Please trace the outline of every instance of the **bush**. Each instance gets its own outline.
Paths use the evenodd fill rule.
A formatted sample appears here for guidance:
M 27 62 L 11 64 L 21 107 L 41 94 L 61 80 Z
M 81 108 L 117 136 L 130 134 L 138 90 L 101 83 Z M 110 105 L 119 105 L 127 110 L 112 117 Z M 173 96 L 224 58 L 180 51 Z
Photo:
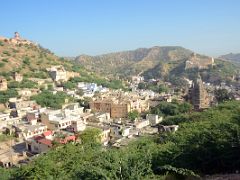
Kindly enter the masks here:
M 30 59 L 27 57 L 26 56 L 23 60 L 23 63 L 27 65 L 30 65 Z
M 128 113 L 128 118 L 132 121 L 133 121 L 137 118 L 139 117 L 139 112 L 136 110 L 133 111 Z
M 66 89 L 70 89 L 71 90 L 76 88 L 77 87 L 76 83 L 70 82 L 72 81 L 68 81 L 63 83 L 63 87 Z
M 7 51 L 3 51 L 2 53 L 8 56 L 10 56 L 10 53 Z
M 184 103 L 173 102 L 171 103 L 165 102 L 161 102 L 160 104 L 155 107 L 151 109 L 151 113 L 161 115 L 169 116 L 173 116 L 177 115 L 181 113 L 187 113 L 191 111 L 192 109 L 192 105 L 188 103 L 184 102 Z
M 19 96 L 18 95 L 17 91 L 13 89 L 10 89 L 6 91 L 0 91 L 0 103 L 6 103 L 9 99 L 10 98 L 15 97 Z
M 65 104 L 65 99 L 69 99 L 70 101 L 74 100 L 65 93 L 63 92 L 58 92 L 55 94 L 47 90 L 46 90 L 41 93 L 32 97 L 31 98 L 31 99 L 36 100 L 37 103 L 44 107 L 49 107 L 55 109 L 60 109 L 63 107 L 61 106 Z
M 38 84 L 37 83 L 27 79 L 23 79 L 23 81 L 21 82 L 11 81 L 8 85 L 9 88 L 37 88 L 38 86 Z
M 0 63 L 0 68 L 5 66 L 5 63 L 1 62 Z
M 9 63 L 8 59 L 4 58 L 6 59 L 2 59 L 2 61 L 7 63 L 8 61 Z

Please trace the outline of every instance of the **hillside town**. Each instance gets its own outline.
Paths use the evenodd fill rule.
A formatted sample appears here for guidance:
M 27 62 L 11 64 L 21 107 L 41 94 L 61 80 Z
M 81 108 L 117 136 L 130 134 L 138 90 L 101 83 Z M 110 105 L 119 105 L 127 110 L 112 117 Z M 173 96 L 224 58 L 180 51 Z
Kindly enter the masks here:
M 70 78 L 81 76 L 81 74 L 73 72 L 66 71 L 63 66 L 54 66 L 46 69 L 49 74 L 49 78 L 45 79 L 33 78 L 29 78 L 40 86 L 47 88 L 50 83 L 53 88 L 50 91 L 53 95 L 59 92 L 64 92 L 75 100 L 70 103 L 67 98 L 60 109 L 54 109 L 47 107 L 43 107 L 34 100 L 30 99 L 45 89 L 33 88 L 17 89 L 18 97 L 11 98 L 4 104 L 0 104 L 1 108 L 0 119 L 0 131 L 2 135 L 11 136 L 8 140 L 1 142 L 0 165 L 7 168 L 24 163 L 28 163 L 31 159 L 39 154 L 45 153 L 59 143 L 64 144 L 79 141 L 79 137 L 84 130 L 90 128 L 95 128 L 101 130 L 101 145 L 119 148 L 126 145 L 132 140 L 144 135 L 150 135 L 165 132 L 174 132 L 178 130 L 178 125 L 165 126 L 160 124 L 164 117 L 156 114 L 151 114 L 150 108 L 157 106 L 162 101 L 171 103 L 174 99 L 182 102 L 187 101 L 192 104 L 193 108 L 197 111 L 202 111 L 217 102 L 212 93 L 214 89 L 219 89 L 223 88 L 230 92 L 234 92 L 235 99 L 239 99 L 239 90 L 235 87 L 229 87 L 223 84 L 216 86 L 204 83 L 199 75 L 196 80 L 192 81 L 188 80 L 188 89 L 175 93 L 175 87 L 170 83 L 166 83 L 169 89 L 169 92 L 156 93 L 151 90 L 141 89 L 138 88 L 139 84 L 145 82 L 156 83 L 159 81 L 152 79 L 145 81 L 142 76 L 133 76 L 130 82 L 131 91 L 124 91 L 120 89 L 110 89 L 102 86 L 95 83 L 79 82 L 76 89 L 68 89 L 61 85 L 63 82 L 67 82 Z M 7 80 L 1 77 L 0 84 L 0 91 L 6 91 L 8 88 Z M 23 81 L 23 77 L 20 73 L 14 72 L 11 78 L 17 82 Z M 132 118 L 128 115 L 133 111 L 140 115 Z M 88 105 L 80 105 L 84 99 L 88 99 Z M 81 94 L 77 93 L 81 89 Z
M 240 0 L 225 1 L 211 0 L 193 1 L 165 0 L 151 1 L 146 0 L 136 1 L 93 1 L 50 1 L 46 0 L 36 1 L 9 1 L 1 1 L 0 56 L 0 180 L 240 180 L 240 38 L 239 34 Z

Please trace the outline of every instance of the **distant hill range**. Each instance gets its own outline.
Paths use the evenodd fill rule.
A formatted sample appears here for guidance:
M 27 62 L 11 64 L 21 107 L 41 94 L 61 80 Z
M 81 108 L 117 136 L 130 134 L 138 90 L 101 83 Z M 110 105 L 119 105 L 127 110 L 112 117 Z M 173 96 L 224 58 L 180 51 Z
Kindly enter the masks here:
M 228 53 L 230 54 L 223 55 L 218 58 L 220 58 L 226 60 L 228 60 L 234 62 L 240 63 L 240 53 Z
M 230 80 L 235 75 L 237 71 L 237 67 L 232 63 L 206 56 L 194 53 L 193 51 L 177 46 L 164 46 L 162 47 L 156 46 L 151 48 L 140 48 L 135 50 L 112 53 L 97 56 L 93 56 L 83 55 L 76 57 L 75 61 L 79 63 L 89 70 L 109 76 L 118 76 L 123 78 L 141 74 L 147 78 L 156 78 L 160 79 L 173 81 L 177 82 L 179 78 L 183 79 L 185 77 L 192 78 L 199 70 L 205 81 L 214 82 L 218 82 L 224 80 Z

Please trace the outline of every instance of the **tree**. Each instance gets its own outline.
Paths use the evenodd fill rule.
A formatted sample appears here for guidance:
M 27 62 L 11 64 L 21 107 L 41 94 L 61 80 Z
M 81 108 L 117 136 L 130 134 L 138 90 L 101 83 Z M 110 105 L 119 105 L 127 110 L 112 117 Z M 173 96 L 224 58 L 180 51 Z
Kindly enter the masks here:
M 62 108 L 62 105 L 65 104 L 65 99 L 69 99 L 71 102 L 72 98 L 67 95 L 66 93 L 62 92 L 58 92 L 55 94 L 47 90 L 44 90 L 39 94 L 31 97 L 31 99 L 36 100 L 37 103 L 44 107 L 50 107 L 55 109 L 59 109 Z
M 182 102 L 184 103 L 179 104 L 179 110 L 181 113 L 185 113 L 190 112 L 193 108 L 191 104 L 186 102 Z
M 158 114 L 159 115 L 164 114 L 165 116 L 169 116 L 169 115 L 171 116 L 179 114 L 179 110 L 178 105 L 174 103 L 162 102 L 161 103 L 152 109 L 151 108 L 151 112 L 154 114 Z
M 101 132 L 100 129 L 94 128 L 87 128 L 86 130 L 79 134 L 79 138 L 81 139 L 81 143 L 84 144 L 91 144 L 89 145 L 99 144 L 101 141 L 101 135 L 100 137 Z
M 72 81 L 68 81 L 63 83 L 63 87 L 66 89 L 70 89 L 71 90 L 76 88 L 76 83 L 70 82 Z
M 23 60 L 23 63 L 27 65 L 30 65 L 30 61 L 29 57 L 25 57 Z
M 225 89 L 216 89 L 214 92 L 215 97 L 218 102 L 223 102 L 229 100 L 234 99 L 234 98 L 232 94 L 232 93 L 229 92 Z
M 0 167 L 1 180 L 6 180 L 10 179 L 11 175 L 11 171 L 7 169 L 4 169 Z
M 10 89 L 6 91 L 0 91 L 0 103 L 5 103 L 10 99 L 8 98 L 17 97 L 18 96 L 18 92 L 14 89 Z
M 128 113 L 128 118 L 132 121 L 133 121 L 137 118 L 139 117 L 139 112 L 137 110 L 133 110 L 133 111 Z
M 47 88 L 49 91 L 53 91 L 54 89 L 52 84 L 48 84 L 47 87 Z
M 141 89 L 145 89 L 146 87 L 144 83 L 140 82 L 138 85 L 138 88 Z
M 12 81 L 8 84 L 8 87 L 11 88 L 37 88 L 38 86 L 39 85 L 35 82 L 27 79 L 23 79 L 23 80 L 22 82 Z

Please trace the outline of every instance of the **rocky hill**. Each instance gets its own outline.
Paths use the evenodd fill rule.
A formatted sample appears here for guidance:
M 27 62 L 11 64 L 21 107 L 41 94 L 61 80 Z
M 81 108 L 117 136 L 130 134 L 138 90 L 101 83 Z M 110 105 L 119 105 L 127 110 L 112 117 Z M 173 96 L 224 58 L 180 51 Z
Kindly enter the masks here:
M 79 56 L 74 60 L 84 66 L 88 69 L 108 76 L 117 76 L 125 78 L 134 75 L 141 74 L 145 76 L 145 78 L 158 78 L 166 80 L 178 81 L 178 79 L 184 77 L 193 78 L 194 74 L 199 70 L 203 76 L 204 80 L 211 82 L 216 82 L 231 79 L 234 74 L 236 74 L 237 68 L 234 64 L 224 61 L 220 59 L 214 59 L 210 57 L 194 53 L 190 50 L 177 46 L 170 46 L 160 47 L 156 46 L 151 48 L 142 48 L 131 51 L 128 51 L 106 54 L 98 56 L 91 56 L 83 55 Z
M 10 38 L 0 37 L 0 79 L 3 77 L 9 82 L 13 81 L 13 77 L 14 71 L 23 76 L 24 79 L 35 78 L 40 78 L 44 79 L 46 78 L 50 78 L 49 74 L 47 71 L 50 67 L 55 66 L 61 65 L 68 73 L 70 77 L 72 77 L 68 83 L 68 87 L 75 85 L 79 82 L 94 82 L 105 87 L 116 89 L 121 88 L 125 88 L 122 81 L 112 78 L 110 79 L 88 70 L 85 67 L 75 63 L 74 61 L 68 58 L 59 57 L 55 55 L 50 51 L 31 41 L 21 38 L 16 32 L 14 38 Z
M 228 53 L 230 54 L 223 55 L 218 58 L 220 58 L 226 60 L 228 60 L 234 62 L 240 63 L 240 53 Z
M 156 47 L 158 46 L 150 48 L 141 48 L 131 51 L 118 52 L 114 53 L 106 54 L 98 56 L 92 56 L 82 55 L 76 58 L 75 60 L 86 67 L 87 69 L 102 73 L 108 75 L 131 75 L 138 74 L 144 71 L 154 67 L 160 63 L 158 62 L 178 61 L 187 58 L 192 52 L 188 50 L 181 47 L 174 46 L 164 47 Z
M 40 72 L 45 72 L 47 67 L 49 67 L 53 65 L 63 65 L 67 68 L 72 66 L 71 65 L 68 61 L 64 61 L 63 58 L 60 58 L 54 55 L 53 53 L 37 44 L 25 39 L 23 39 L 17 34 L 16 36 L 16 33 L 14 38 L 10 38 L 0 37 L 0 71 L 1 75 L 4 74 L 14 72 L 18 72 L 22 74 L 24 74 L 42 71 Z

